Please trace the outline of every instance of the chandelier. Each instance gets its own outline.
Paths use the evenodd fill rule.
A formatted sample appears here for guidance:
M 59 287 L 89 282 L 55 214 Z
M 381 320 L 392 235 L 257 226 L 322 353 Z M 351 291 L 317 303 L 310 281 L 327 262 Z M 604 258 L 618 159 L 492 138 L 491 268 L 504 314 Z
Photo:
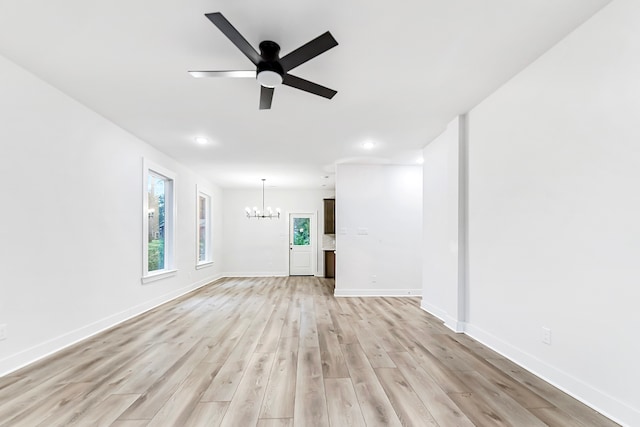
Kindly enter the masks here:
M 262 179 L 262 212 L 257 207 L 253 207 L 253 210 L 248 207 L 245 208 L 245 211 L 247 218 L 268 218 L 270 219 L 275 218 L 279 218 L 281 213 L 280 208 L 276 208 L 275 212 L 268 206 L 265 211 L 264 195 L 264 191 L 265 183 L 266 179 Z

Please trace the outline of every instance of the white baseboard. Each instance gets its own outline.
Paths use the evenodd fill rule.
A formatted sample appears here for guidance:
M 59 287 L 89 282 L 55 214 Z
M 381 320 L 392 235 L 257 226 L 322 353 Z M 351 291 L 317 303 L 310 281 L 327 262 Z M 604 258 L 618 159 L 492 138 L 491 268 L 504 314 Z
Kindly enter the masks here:
M 170 301 L 195 290 L 210 283 L 220 279 L 222 275 L 216 275 L 155 298 L 77 329 L 12 355 L 0 360 L 0 377 L 8 374 L 30 364 L 45 358 L 55 353 L 113 327 L 123 322 L 155 308 Z
M 443 321 L 444 322 L 446 322 L 447 318 L 449 317 L 446 311 L 438 307 L 427 302 L 423 298 L 420 305 L 421 309 Z
M 456 333 L 464 333 L 466 330 L 466 322 L 461 321 L 451 316 L 444 310 L 427 302 L 423 299 L 420 305 L 421 309 L 431 314 L 439 319 L 443 321 L 444 325 Z
M 334 292 L 334 296 L 339 297 L 416 297 L 421 295 L 422 289 L 338 289 L 336 288 Z
M 468 322 L 465 326 L 465 333 L 476 340 L 485 345 L 573 397 L 616 422 L 624 426 L 640 426 L 640 411 L 629 404 L 620 400 L 601 391 L 573 376 L 502 340 Z
M 245 277 L 249 278 L 254 277 L 286 277 L 290 275 L 286 272 L 284 272 L 278 271 L 280 272 L 226 272 L 222 274 L 223 277 L 234 278 L 240 278 Z
M 256 277 L 288 277 L 290 273 L 286 272 L 225 272 L 222 277 L 236 278 L 240 278 L 245 277 L 249 278 Z M 310 276 L 321 278 L 324 278 L 324 274 L 320 273 L 317 273 Z M 302 277 L 311 277 L 309 276 L 299 276 Z M 295 275 L 291 277 L 296 277 Z

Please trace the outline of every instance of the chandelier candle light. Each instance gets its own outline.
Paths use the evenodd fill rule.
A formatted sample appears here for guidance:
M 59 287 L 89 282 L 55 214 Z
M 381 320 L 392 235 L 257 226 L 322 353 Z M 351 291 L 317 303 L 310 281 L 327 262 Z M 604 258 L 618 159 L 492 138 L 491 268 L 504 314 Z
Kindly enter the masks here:
M 253 211 L 248 207 L 245 208 L 245 211 L 247 218 L 267 218 L 271 219 L 280 217 L 281 212 L 280 208 L 276 208 L 275 212 L 268 206 L 265 211 L 264 202 L 264 191 L 265 183 L 266 179 L 262 178 L 262 212 L 257 207 L 253 207 Z

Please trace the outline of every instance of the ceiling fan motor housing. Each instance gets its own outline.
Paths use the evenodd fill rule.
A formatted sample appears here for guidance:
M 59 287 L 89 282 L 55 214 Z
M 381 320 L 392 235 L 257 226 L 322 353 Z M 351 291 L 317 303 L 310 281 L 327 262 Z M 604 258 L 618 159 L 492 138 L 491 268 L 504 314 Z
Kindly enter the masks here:
M 266 40 L 268 41 L 262 41 L 259 45 L 260 51 L 260 55 L 262 59 L 258 64 L 256 77 L 260 84 L 263 86 L 272 88 L 282 83 L 284 74 L 285 73 L 280 61 L 279 55 L 280 47 L 276 42 Z

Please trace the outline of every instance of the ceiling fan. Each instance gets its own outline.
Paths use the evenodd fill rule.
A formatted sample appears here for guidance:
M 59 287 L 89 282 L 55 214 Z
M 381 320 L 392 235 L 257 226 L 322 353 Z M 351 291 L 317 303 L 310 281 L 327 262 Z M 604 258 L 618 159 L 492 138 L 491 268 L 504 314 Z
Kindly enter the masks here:
M 276 42 L 267 40 L 259 42 L 260 53 L 259 54 L 220 12 L 204 14 L 239 50 L 246 55 L 257 68 L 253 70 L 205 71 L 188 71 L 192 76 L 198 78 L 220 77 L 243 78 L 256 78 L 260 84 L 261 88 L 259 109 L 270 109 L 275 87 L 282 84 L 317 95 L 330 99 L 338 92 L 336 91 L 290 74 L 291 70 L 338 45 L 338 43 L 328 31 L 281 58 L 279 56 L 280 47 Z

